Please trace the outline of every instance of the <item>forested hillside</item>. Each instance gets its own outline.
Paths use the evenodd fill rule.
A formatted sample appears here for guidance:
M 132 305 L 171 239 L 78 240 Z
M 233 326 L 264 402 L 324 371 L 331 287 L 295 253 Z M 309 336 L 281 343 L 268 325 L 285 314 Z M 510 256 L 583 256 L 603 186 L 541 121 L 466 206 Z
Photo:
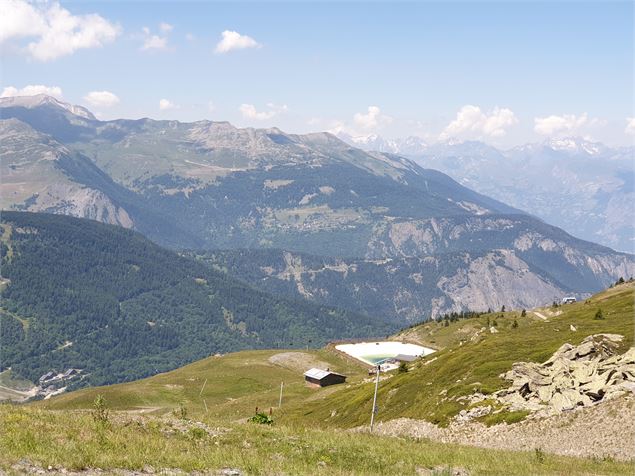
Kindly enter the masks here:
M 84 383 L 99 384 L 127 381 L 170 369 L 214 353 L 249 348 L 322 346 L 328 339 L 388 333 L 392 327 L 373 318 L 305 302 L 280 299 L 264 293 L 196 261 L 185 258 L 158 246 L 133 231 L 92 221 L 64 216 L 15 212 L 2 212 L 2 295 L 0 347 L 0 371 L 12 367 L 13 373 L 34 381 L 49 370 L 83 369 Z

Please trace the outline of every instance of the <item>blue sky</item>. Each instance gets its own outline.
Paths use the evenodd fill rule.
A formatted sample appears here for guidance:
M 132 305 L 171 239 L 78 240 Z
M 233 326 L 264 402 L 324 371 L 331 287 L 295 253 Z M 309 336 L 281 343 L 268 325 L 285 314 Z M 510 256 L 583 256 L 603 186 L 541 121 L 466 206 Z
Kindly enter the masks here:
M 0 38 L 2 46 L 2 84 L 5 94 L 17 94 L 29 84 L 60 88 L 62 100 L 85 105 L 103 118 L 136 117 L 228 120 L 239 126 L 278 127 L 290 132 L 333 130 L 357 135 L 377 133 L 391 138 L 417 134 L 430 141 L 442 139 L 480 139 L 503 147 L 554 136 L 579 135 L 617 145 L 632 143 L 635 126 L 626 120 L 634 115 L 633 70 L 633 2 L 582 2 L 467 2 L 371 2 L 276 2 L 84 2 L 40 3 L 24 8 L 24 0 L 1 0 L 22 14 L 12 20 L 12 30 Z M 225 31 L 235 32 L 226 52 L 215 51 Z

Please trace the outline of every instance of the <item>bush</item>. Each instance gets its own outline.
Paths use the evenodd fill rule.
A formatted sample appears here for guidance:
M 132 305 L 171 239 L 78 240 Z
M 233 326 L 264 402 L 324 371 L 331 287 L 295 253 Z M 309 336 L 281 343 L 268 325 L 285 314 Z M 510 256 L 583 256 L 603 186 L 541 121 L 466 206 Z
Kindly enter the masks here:
M 187 409 L 182 401 L 179 405 L 180 406 L 173 411 L 174 415 L 182 420 L 186 420 L 187 418 Z
M 526 311 L 524 308 L 521 313 L 521 317 L 525 317 L 526 315 Z
M 603 313 L 601 309 L 602 308 L 598 309 L 596 313 L 595 314 L 594 319 L 597 320 L 603 320 L 604 318 Z
M 516 328 L 518 327 L 518 323 L 516 319 L 515 318 L 512 324 L 512 328 Z
M 188 434 L 191 439 L 201 439 L 207 436 L 207 433 L 205 429 L 198 427 L 192 427 L 191 429 L 190 427 Z
M 408 366 L 406 362 L 400 362 L 398 369 L 398 373 L 407 373 L 408 371 Z
M 273 420 L 271 416 L 266 414 L 262 412 L 258 412 L 253 416 L 249 419 L 250 422 L 260 424 L 271 425 L 273 424 Z
M 93 403 L 92 418 L 93 416 L 94 421 L 100 424 L 107 424 L 109 421 L 109 412 L 106 405 L 106 401 L 102 394 L 98 394 Z

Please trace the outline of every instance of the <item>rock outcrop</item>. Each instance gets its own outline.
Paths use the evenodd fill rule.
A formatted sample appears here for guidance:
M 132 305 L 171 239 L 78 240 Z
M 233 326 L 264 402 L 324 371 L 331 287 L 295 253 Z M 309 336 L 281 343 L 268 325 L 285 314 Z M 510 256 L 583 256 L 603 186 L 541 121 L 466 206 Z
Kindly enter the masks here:
M 622 336 L 614 334 L 599 334 L 586 337 L 578 347 L 567 343 L 557 350 L 552 357 L 543 364 L 520 362 L 513 365 L 512 370 L 502 375 L 504 379 L 512 381 L 511 387 L 496 393 L 495 397 L 499 402 L 509 405 L 511 410 L 528 410 L 545 414 L 552 414 L 574 409 L 579 406 L 590 406 L 598 402 L 610 399 L 628 392 L 635 392 L 635 348 L 631 348 L 624 354 L 617 354 Z

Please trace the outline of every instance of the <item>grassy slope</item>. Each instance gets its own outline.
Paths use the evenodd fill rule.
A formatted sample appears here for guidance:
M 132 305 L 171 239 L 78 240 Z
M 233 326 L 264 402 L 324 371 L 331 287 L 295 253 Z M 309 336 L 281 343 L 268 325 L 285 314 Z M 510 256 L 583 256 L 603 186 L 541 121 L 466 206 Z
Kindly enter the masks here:
M 513 474 L 568 475 L 632 474 L 633 465 L 598 459 L 586 460 L 533 453 L 489 450 L 407 439 L 391 438 L 333 430 L 328 431 L 310 428 L 298 429 L 275 425 L 271 427 L 251 424 L 224 424 L 220 429 L 213 420 L 203 419 L 213 429 L 211 434 L 188 422 L 130 415 L 111 415 L 109 424 L 104 425 L 96 422 L 86 413 L 56 412 L 4 405 L 0 409 L 0 472 L 22 461 L 42 467 L 77 469 L 94 468 L 114 468 L 143 469 L 149 465 L 156 469 L 179 468 L 186 470 L 217 470 L 221 468 L 238 468 L 246 474 L 307 474 L 402 475 L 417 474 L 419 468 L 443 468 L 437 474 L 452 474 L 446 468 L 467 467 L 472 475 L 509 475 Z
M 338 389 L 334 387 L 316 390 L 305 387 L 303 373 L 314 365 L 328 366 L 333 370 L 346 374 L 351 382 L 360 382 L 365 369 L 333 351 L 325 350 L 294 351 L 290 350 L 266 350 L 262 351 L 244 351 L 205 359 L 176 370 L 134 382 L 102 387 L 87 388 L 35 404 L 50 409 L 75 409 L 90 408 L 97 395 L 104 395 L 110 408 L 116 410 L 135 410 L 161 413 L 184 405 L 190 415 L 207 414 L 221 420 L 241 419 L 251 415 L 256 407 L 263 408 L 278 407 L 280 383 L 284 382 L 284 407 L 293 402 L 302 402 L 322 394 L 328 394 Z M 283 356 L 281 363 L 273 363 L 268 359 Z
M 446 327 L 441 323 L 429 323 L 404 333 L 403 337 L 445 348 L 414 365 L 408 374 L 395 375 L 380 385 L 378 400 L 380 405 L 379 420 L 387 420 L 398 417 L 420 418 L 443 425 L 467 405 L 454 399 L 478 391 L 488 394 L 509 385 L 499 375 L 509 370 L 514 362 L 523 361 L 544 362 L 565 342 L 577 345 L 588 335 L 600 333 L 614 333 L 626 336 L 622 346 L 624 351 L 633 344 L 634 312 L 633 304 L 635 284 L 627 283 L 594 296 L 586 301 L 559 308 L 563 314 L 543 320 L 529 312 L 523 319 L 518 312 L 496 313 L 475 319 L 455 322 Z M 297 410 L 298 416 L 341 426 L 355 426 L 367 423 L 371 411 L 373 386 L 370 382 L 348 391 L 341 391 L 331 397 L 328 401 Z M 496 318 L 498 333 L 484 332 L 473 341 L 467 337 L 485 326 L 489 317 L 491 324 Z M 524 415 L 501 413 L 498 418 L 512 422 Z M 595 320 L 594 316 L 599 307 L 603 310 L 605 320 Z M 539 311 L 546 315 L 552 310 L 544 309 Z M 518 322 L 517 329 L 512 327 L 514 320 Z M 573 324 L 578 330 L 569 330 Z M 338 414 L 331 416 L 334 409 Z

